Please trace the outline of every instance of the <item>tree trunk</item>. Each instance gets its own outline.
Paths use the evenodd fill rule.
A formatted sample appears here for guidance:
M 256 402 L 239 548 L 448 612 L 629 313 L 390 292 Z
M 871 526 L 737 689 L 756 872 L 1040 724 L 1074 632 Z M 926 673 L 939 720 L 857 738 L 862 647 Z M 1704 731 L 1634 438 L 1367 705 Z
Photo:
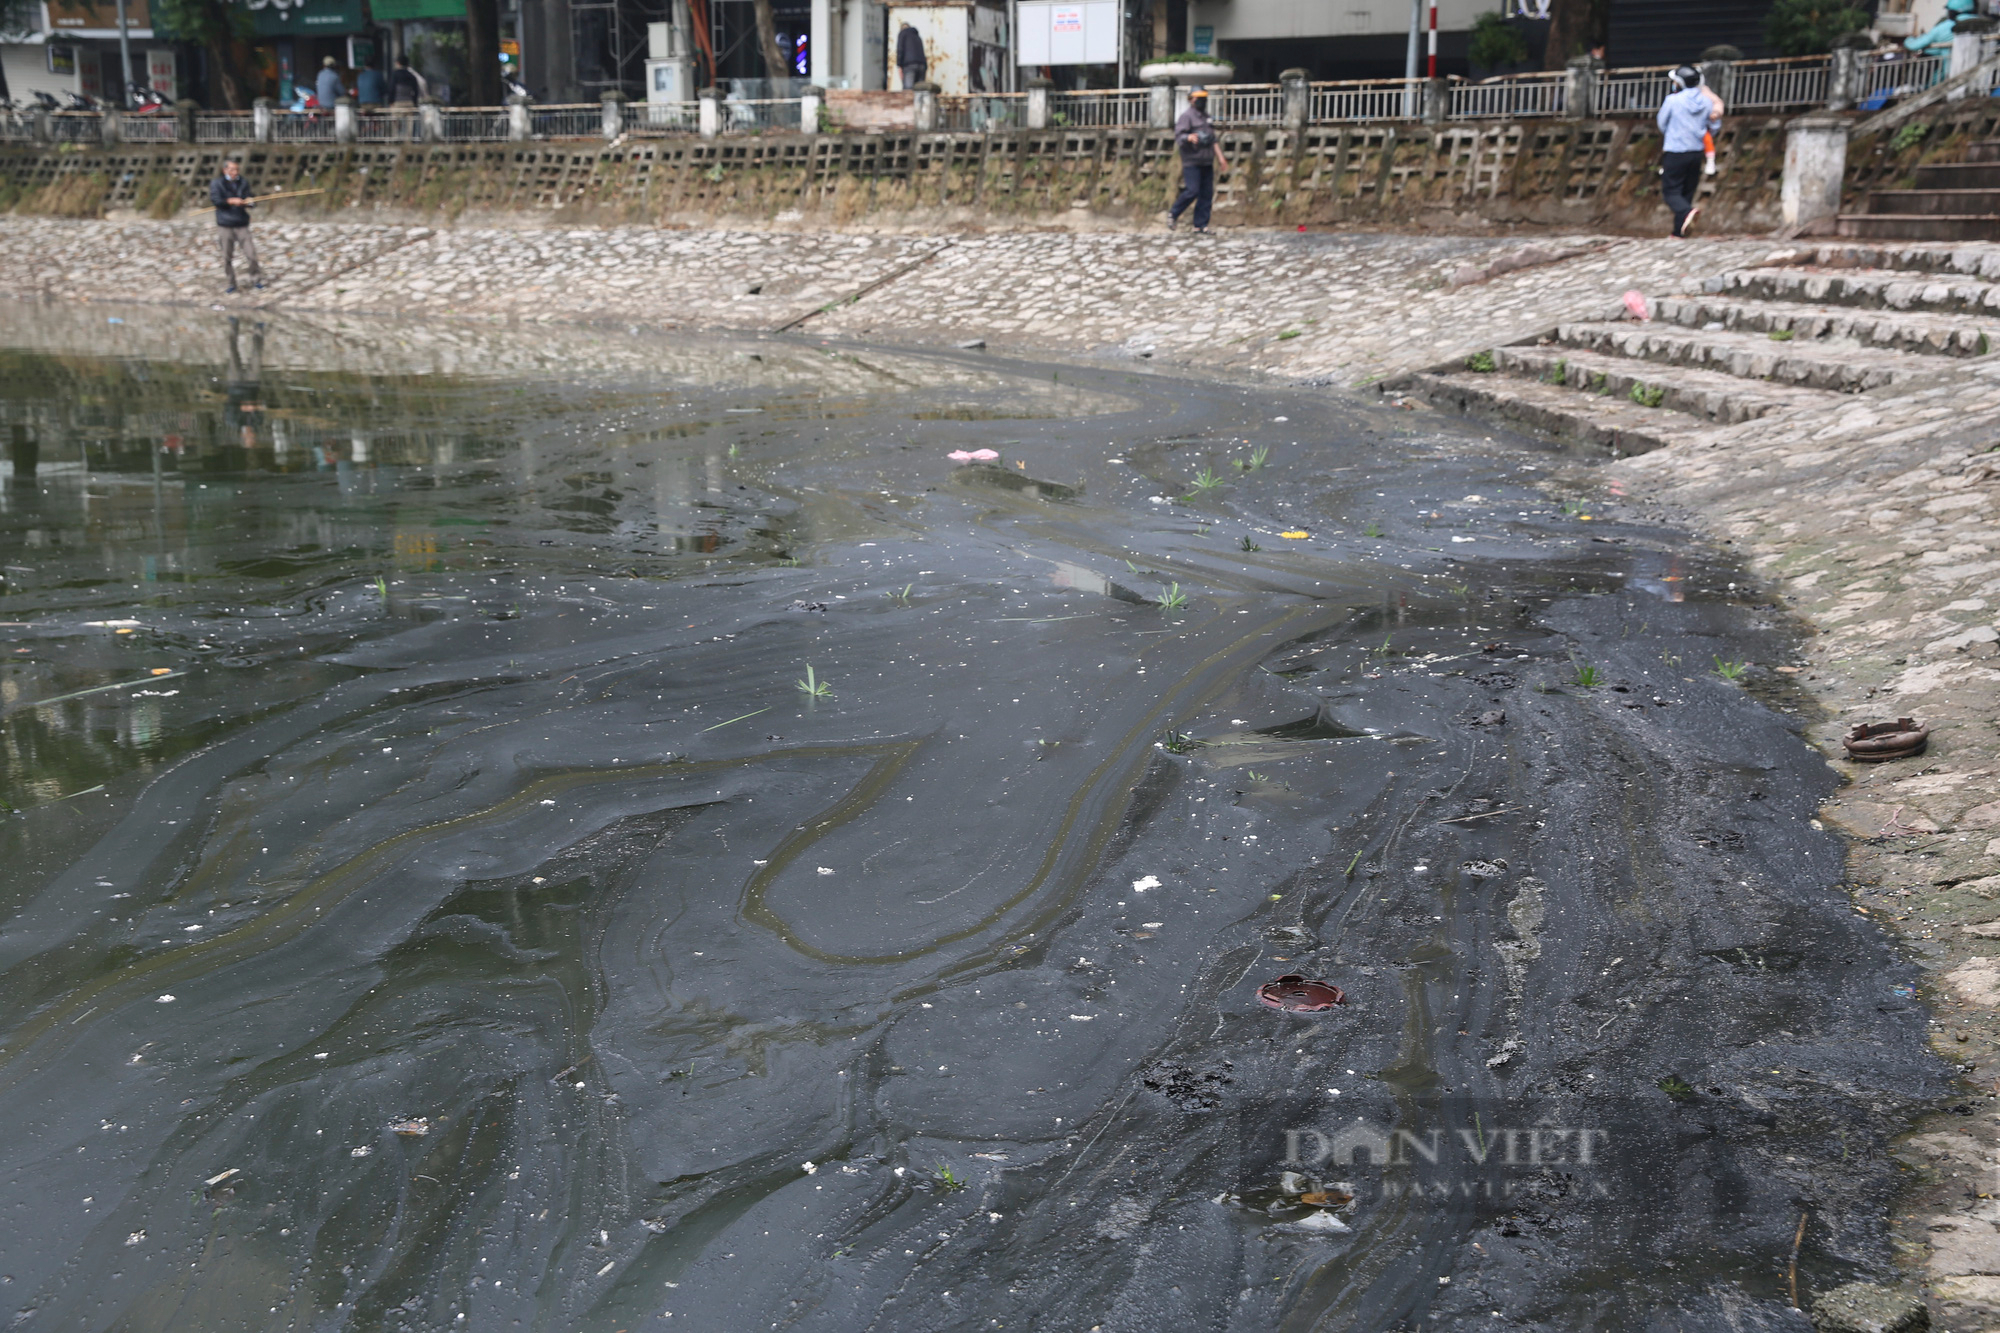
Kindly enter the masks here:
M 466 41 L 468 85 L 465 102 L 471 106 L 491 107 L 501 105 L 499 58 L 499 0 L 465 0 L 467 24 Z
M 768 76 L 774 82 L 769 95 L 778 97 L 785 85 L 775 82 L 793 76 L 791 62 L 779 46 L 771 0 L 752 0 L 759 46 Z
M 219 92 L 226 108 L 235 111 L 246 109 L 241 86 L 232 73 L 231 47 L 236 44 L 228 36 L 205 44 L 215 91 Z
M 1568 60 L 1606 42 L 1609 24 L 1609 0 L 1553 0 L 1550 10 L 1551 19 L 1544 63 L 1545 70 L 1559 70 L 1565 67 Z

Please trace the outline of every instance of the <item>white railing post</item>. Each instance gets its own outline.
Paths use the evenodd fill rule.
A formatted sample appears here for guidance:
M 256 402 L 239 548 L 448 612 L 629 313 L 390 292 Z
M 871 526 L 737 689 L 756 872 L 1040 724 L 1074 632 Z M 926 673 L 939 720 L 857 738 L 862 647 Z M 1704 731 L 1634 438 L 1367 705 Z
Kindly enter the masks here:
M 344 96 L 335 98 L 333 111 L 334 123 L 334 138 L 337 143 L 350 144 L 355 143 L 358 138 L 355 104 L 351 98 Z
M 1851 47 L 1838 47 L 1831 52 L 1827 92 L 1826 107 L 1830 110 L 1850 110 L 1860 98 L 1860 80 L 1867 58 L 1866 53 Z
M 914 129 L 920 133 L 935 132 L 938 112 L 937 85 L 926 82 L 919 85 L 913 92 Z
M 1039 130 L 1048 128 L 1049 116 L 1049 92 L 1052 81 L 1039 77 L 1031 77 L 1028 81 L 1026 113 L 1026 128 Z
M 433 98 L 422 98 L 419 105 L 419 117 L 422 138 L 428 142 L 443 142 L 445 138 L 442 104 Z
M 274 108 L 272 100 L 266 97 L 259 97 L 253 101 L 253 141 L 260 143 L 271 143 L 273 134 Z
M 1307 70 L 1295 68 L 1283 71 L 1280 75 L 1281 99 L 1281 122 L 1286 128 L 1295 132 L 1302 132 L 1310 121 L 1311 105 L 1310 75 Z
M 611 89 L 602 93 L 600 101 L 601 109 L 601 136 L 608 142 L 617 140 L 624 133 L 623 116 L 623 104 L 626 96 L 619 90 Z
M 1157 129 L 1172 129 L 1176 114 L 1174 104 L 1174 82 L 1171 76 L 1157 76 L 1148 83 L 1148 126 Z
M 119 111 L 106 105 L 99 113 L 99 142 L 108 145 L 115 145 L 121 141 Z
M 720 131 L 720 121 L 719 108 L 720 92 L 717 88 L 709 87 L 699 90 L 698 121 L 698 130 L 701 138 L 710 139 L 716 138 Z
M 507 136 L 509 141 L 524 142 L 532 139 L 532 118 L 527 97 L 515 93 L 507 98 Z
M 1426 125 L 1441 126 L 1448 117 L 1450 95 L 1448 82 L 1442 78 L 1431 78 L 1423 81 L 1422 119 Z
M 1787 123 L 1786 149 L 1781 187 L 1781 213 L 1786 226 L 1796 234 L 1839 213 L 1844 180 L 1849 133 L 1848 117 L 1822 112 L 1799 117 Z
M 1565 69 L 1564 106 L 1563 114 L 1565 118 L 1578 120 L 1592 118 L 1595 114 L 1597 63 L 1590 55 L 1584 55 L 1569 59 Z
M 800 129 L 802 133 L 810 135 L 820 133 L 820 113 L 825 90 L 817 86 L 809 86 L 803 90 L 800 100 Z

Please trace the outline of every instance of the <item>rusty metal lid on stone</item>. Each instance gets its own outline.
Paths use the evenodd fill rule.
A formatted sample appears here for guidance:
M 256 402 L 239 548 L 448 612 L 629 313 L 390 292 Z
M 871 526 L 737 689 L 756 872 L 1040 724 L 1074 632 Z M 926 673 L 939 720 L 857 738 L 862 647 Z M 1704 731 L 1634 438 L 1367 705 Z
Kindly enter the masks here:
M 1843 739 L 1843 745 L 1850 759 L 1856 762 L 1878 762 L 1913 756 L 1923 753 L 1927 745 L 1928 726 L 1906 717 L 1892 722 L 1856 724 Z
M 1346 1001 L 1341 989 L 1324 980 L 1309 979 L 1297 974 L 1286 974 L 1258 987 L 1257 998 L 1265 1006 L 1290 1012 L 1307 1013 L 1326 1012 Z

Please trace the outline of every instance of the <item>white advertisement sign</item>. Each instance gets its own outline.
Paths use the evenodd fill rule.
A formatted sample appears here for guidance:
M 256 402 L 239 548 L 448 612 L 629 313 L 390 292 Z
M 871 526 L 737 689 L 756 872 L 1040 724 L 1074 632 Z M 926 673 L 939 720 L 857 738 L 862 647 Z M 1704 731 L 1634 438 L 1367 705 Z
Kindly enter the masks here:
M 1118 0 L 1021 0 L 1018 6 L 1019 42 L 1017 61 L 1020 66 L 1038 66 L 1118 63 L 1119 21 Z

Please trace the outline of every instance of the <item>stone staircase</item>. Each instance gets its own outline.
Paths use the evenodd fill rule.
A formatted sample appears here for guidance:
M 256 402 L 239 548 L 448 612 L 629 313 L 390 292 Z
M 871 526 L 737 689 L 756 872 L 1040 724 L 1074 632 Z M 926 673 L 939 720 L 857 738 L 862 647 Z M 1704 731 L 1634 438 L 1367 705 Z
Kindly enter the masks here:
M 1913 189 L 1870 190 L 1862 213 L 1840 215 L 1836 232 L 1845 237 L 1931 241 L 1974 240 L 2000 240 L 2000 140 L 1982 140 L 1969 145 L 1963 162 L 1917 167 Z
M 1646 452 L 1708 431 L 1786 411 L 1838 408 L 1855 395 L 1901 394 L 1948 376 L 1971 359 L 2000 353 L 2000 250 L 1989 248 L 1889 247 L 1832 243 L 1777 252 L 1762 264 L 1711 278 L 1699 294 L 1655 297 L 1649 322 L 1634 321 L 1621 307 L 1603 317 L 1559 324 L 1542 335 L 1392 381 L 1387 387 L 1442 407 L 1542 431 L 1623 454 Z

